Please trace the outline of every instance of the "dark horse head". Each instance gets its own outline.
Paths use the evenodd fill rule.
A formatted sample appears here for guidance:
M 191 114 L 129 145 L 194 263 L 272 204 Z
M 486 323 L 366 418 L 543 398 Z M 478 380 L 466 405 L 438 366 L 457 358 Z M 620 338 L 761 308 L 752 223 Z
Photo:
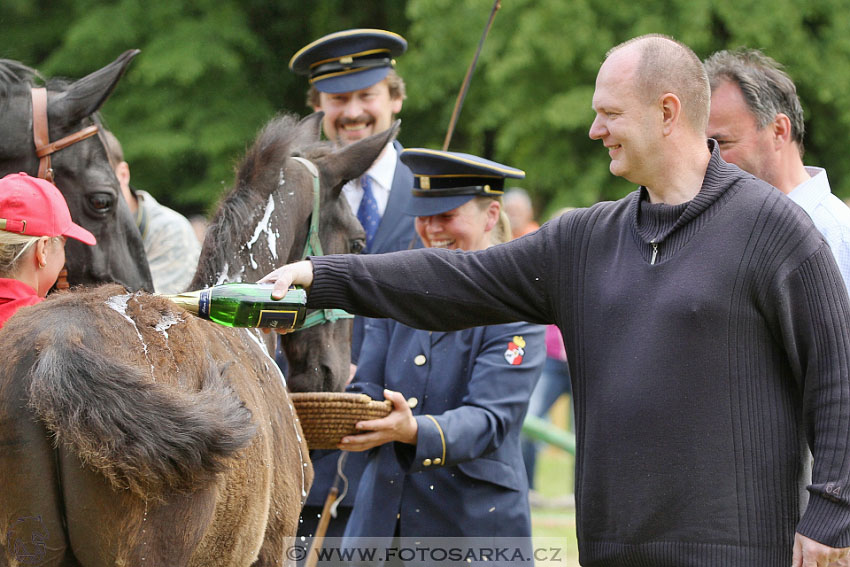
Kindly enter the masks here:
M 265 126 L 238 168 L 235 188 L 223 199 L 208 229 L 196 274 L 190 288 L 200 288 L 231 281 L 255 282 L 278 266 L 300 259 L 304 253 L 317 197 L 320 209 L 318 229 L 322 250 L 324 254 L 361 252 L 365 235 L 341 191 L 346 182 L 363 174 L 397 133 L 398 124 L 389 130 L 345 147 L 319 141 L 321 112 L 298 121 L 294 116 L 283 116 L 273 120 Z M 287 384 L 292 391 L 341 391 L 349 374 L 351 319 L 321 325 L 285 336 L 282 341 L 289 365 Z
M 153 287 L 141 237 L 127 205 L 121 196 L 120 188 L 99 137 L 94 136 L 75 143 L 53 153 L 51 157 L 55 183 L 65 197 L 73 219 L 96 236 L 98 243 L 94 248 L 70 239 L 67 244 L 68 281 L 71 285 L 110 282 L 117 282 L 132 290 L 143 289 L 152 291 Z M 23 171 L 35 177 L 40 169 L 33 138 L 33 108 L 31 90 L 40 77 L 36 71 L 14 61 L 0 59 L 0 146 L 0 176 Z M 129 63 L 139 51 L 126 52 L 107 66 L 79 80 L 71 82 L 54 79 L 47 81 L 47 118 L 49 141 L 56 141 L 94 124 L 99 126 L 98 110 L 112 91 Z

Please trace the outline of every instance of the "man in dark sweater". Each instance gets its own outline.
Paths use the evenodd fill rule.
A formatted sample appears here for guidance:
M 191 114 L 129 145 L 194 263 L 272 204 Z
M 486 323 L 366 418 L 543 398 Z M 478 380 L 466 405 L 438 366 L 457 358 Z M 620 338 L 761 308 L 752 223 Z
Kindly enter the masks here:
M 586 566 L 719 567 L 821 566 L 846 562 L 850 542 L 850 301 L 830 250 L 805 213 L 769 185 L 723 161 L 713 140 L 704 139 L 710 90 L 700 59 L 687 47 L 663 36 L 643 36 L 612 49 L 599 71 L 593 101 L 596 116 L 589 134 L 609 148 L 611 172 L 641 186 L 622 200 L 568 212 L 535 233 L 482 252 L 460 253 L 429 249 L 371 257 L 330 256 L 285 266 L 266 277 L 281 295 L 292 282 L 310 287 L 310 307 L 341 307 L 363 315 L 390 317 L 419 328 L 444 330 L 521 320 L 557 324 L 563 333 L 573 378 L 578 453 L 576 487 L 577 527 L 581 563 Z M 815 457 L 808 467 L 807 446 Z

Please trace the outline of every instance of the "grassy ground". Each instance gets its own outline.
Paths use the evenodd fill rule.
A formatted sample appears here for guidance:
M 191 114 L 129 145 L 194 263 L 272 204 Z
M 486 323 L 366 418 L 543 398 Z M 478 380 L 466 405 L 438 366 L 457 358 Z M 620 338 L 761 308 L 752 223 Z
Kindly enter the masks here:
M 557 559 L 549 562 L 537 562 L 538 566 L 579 567 L 575 529 L 575 512 L 572 502 L 574 459 L 572 455 L 554 448 L 548 448 L 541 451 L 538 456 L 535 484 L 537 492 L 542 496 L 537 504 L 532 503 L 532 526 L 537 548 L 538 543 L 547 548 L 555 546 L 563 550 L 557 554 Z M 566 402 L 563 398 L 553 408 L 552 414 L 555 423 L 563 427 L 565 424 L 557 417 L 566 415 Z

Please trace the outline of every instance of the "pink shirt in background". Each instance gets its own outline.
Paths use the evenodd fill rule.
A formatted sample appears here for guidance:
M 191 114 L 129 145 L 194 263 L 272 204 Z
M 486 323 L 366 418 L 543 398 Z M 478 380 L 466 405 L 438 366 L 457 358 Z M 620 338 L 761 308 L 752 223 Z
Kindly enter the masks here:
M 567 356 L 561 332 L 556 325 L 547 325 L 545 333 L 545 340 L 547 357 L 563 361 L 567 361 Z

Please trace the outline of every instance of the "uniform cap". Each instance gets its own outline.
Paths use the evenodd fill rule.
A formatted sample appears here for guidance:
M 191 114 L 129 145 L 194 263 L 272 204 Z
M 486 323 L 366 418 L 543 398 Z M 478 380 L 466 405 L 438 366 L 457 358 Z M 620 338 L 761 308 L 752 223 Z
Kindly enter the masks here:
M 49 237 L 62 236 L 73 238 L 89 245 L 96 245 L 96 239 L 89 231 L 73 222 L 66 202 L 60 191 L 52 184 L 43 179 L 31 177 L 25 173 L 8 174 L 0 180 L 0 230 L 31 236 L 45 236 Z
M 289 62 L 289 68 L 297 74 L 308 76 L 311 84 L 321 92 L 335 94 L 355 91 L 369 87 L 383 80 L 395 63 L 394 57 L 406 52 L 407 42 L 402 36 L 388 31 L 375 29 L 351 29 L 330 34 L 316 40 L 296 52 Z
M 403 149 L 400 160 L 410 168 L 414 176 L 413 198 L 409 202 L 405 212 L 414 216 L 429 216 L 442 213 L 457 208 L 477 196 L 501 196 L 504 192 L 505 178 L 524 179 L 525 173 L 521 170 L 469 154 L 419 148 Z

